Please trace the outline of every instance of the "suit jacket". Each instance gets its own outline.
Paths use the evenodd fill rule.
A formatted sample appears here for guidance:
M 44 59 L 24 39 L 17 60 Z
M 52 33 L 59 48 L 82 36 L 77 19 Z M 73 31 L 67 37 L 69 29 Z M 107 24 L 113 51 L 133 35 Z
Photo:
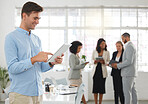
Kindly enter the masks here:
M 112 76 L 121 76 L 121 70 L 116 69 L 112 68 L 111 75 Z M 118 53 L 118 51 L 115 51 L 112 56 L 112 60 L 116 60 L 116 57 Z M 123 51 L 122 51 L 119 61 L 120 62 L 122 62 Z
M 83 69 L 85 66 L 85 62 L 84 64 L 80 64 L 80 60 L 79 59 L 76 55 L 72 53 L 69 58 L 69 63 L 70 69 L 68 79 L 79 79 L 81 75 L 80 69 Z
M 106 64 L 108 64 L 110 60 L 110 55 L 109 51 L 105 51 L 105 49 L 103 52 L 103 56 L 102 56 L 104 60 L 105 64 L 102 64 L 102 72 L 103 78 L 106 78 L 108 76 Z M 94 49 L 92 56 L 92 60 L 93 62 L 92 62 L 94 66 L 93 65 L 92 75 L 94 75 L 96 68 L 97 64 L 94 64 L 94 60 L 95 61 L 98 56 L 98 52 L 95 50 Z
M 126 46 L 124 52 L 123 51 L 122 63 L 117 64 L 117 68 L 120 69 L 121 69 L 121 76 L 124 77 L 128 76 L 133 77 L 137 76 L 136 61 L 136 50 L 132 42 L 130 41 L 129 41 Z

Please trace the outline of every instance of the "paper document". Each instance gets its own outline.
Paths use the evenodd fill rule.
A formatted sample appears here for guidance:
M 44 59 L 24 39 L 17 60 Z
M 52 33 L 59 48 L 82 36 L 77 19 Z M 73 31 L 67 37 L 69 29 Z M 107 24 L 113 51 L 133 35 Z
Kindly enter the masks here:
M 55 62 L 55 58 L 58 56 L 60 56 L 68 50 L 71 45 L 69 44 L 64 44 L 55 52 L 56 53 L 52 55 L 48 60 L 48 62 Z

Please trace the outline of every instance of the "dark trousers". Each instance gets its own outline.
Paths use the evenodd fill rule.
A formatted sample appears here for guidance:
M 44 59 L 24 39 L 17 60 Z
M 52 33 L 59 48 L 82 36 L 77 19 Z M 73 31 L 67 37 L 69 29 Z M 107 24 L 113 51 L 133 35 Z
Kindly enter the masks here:
M 113 76 L 113 80 L 114 94 L 115 104 L 119 104 L 119 97 L 120 99 L 121 104 L 124 104 L 124 97 L 123 90 L 122 81 L 122 77 L 120 76 Z

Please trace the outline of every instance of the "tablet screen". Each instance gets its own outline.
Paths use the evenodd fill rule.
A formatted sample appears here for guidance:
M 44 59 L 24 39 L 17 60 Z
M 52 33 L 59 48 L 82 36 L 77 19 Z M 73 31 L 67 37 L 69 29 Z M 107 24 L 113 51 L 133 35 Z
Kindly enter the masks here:
M 71 45 L 69 44 L 63 44 L 55 53 L 55 54 L 51 56 L 48 60 L 48 62 L 55 62 L 55 58 L 58 56 L 60 56 L 68 50 Z

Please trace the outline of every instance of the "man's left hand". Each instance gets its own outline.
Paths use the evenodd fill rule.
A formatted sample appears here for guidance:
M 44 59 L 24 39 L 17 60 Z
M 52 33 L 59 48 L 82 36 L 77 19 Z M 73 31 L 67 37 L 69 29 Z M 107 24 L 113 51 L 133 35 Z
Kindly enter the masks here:
M 117 69 L 117 63 L 112 63 L 111 66 L 116 69 Z
M 51 62 L 52 65 L 59 64 L 61 64 L 63 60 L 63 58 L 61 58 L 65 55 L 63 53 L 62 56 L 57 56 L 59 57 L 55 58 L 55 62 Z

